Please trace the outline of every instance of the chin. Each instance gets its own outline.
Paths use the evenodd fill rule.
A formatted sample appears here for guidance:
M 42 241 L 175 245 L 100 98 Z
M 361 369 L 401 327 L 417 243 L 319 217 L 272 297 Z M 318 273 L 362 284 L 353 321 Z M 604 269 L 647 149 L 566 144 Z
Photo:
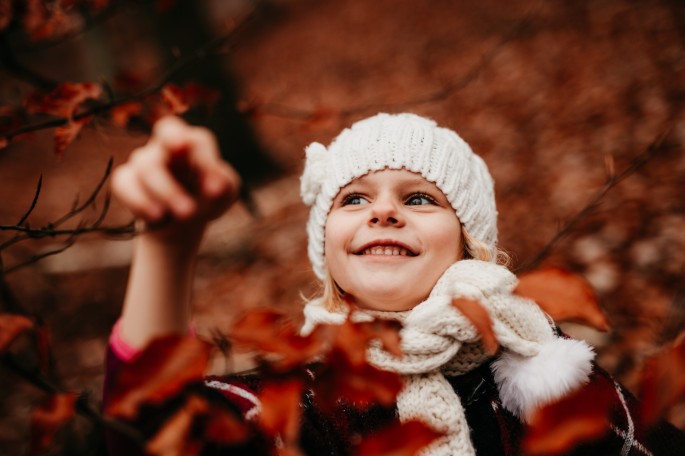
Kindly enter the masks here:
M 360 307 L 372 310 L 387 311 L 401 311 L 410 310 L 424 300 L 416 297 L 416 299 L 403 296 L 394 295 L 390 292 L 385 293 L 376 291 L 375 293 L 353 295 L 357 303 Z M 363 298 L 357 298 L 357 296 L 363 296 Z

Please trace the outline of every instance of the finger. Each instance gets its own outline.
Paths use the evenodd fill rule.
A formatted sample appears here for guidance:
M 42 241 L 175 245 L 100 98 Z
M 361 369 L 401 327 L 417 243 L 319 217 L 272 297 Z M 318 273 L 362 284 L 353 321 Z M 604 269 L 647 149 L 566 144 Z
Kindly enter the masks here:
M 201 191 L 207 197 L 213 199 L 225 198 L 233 201 L 237 198 L 241 184 L 241 180 L 238 174 L 233 167 L 228 164 L 221 159 L 218 159 L 214 166 L 207 170 L 201 183 Z
M 173 151 L 181 149 L 189 145 L 189 135 L 193 128 L 177 116 L 167 116 L 160 119 L 154 124 L 151 137 L 150 142 L 159 144 L 168 150 Z
M 147 193 L 130 167 L 120 166 L 113 173 L 111 179 L 111 186 L 114 196 L 137 217 L 149 222 L 155 222 L 161 220 L 165 213 L 164 207 Z
M 152 166 L 147 168 L 141 176 L 141 182 L 146 191 L 155 200 L 170 211 L 171 214 L 180 219 L 185 219 L 193 215 L 196 209 L 196 203 L 169 171 L 168 169 L 157 166 Z

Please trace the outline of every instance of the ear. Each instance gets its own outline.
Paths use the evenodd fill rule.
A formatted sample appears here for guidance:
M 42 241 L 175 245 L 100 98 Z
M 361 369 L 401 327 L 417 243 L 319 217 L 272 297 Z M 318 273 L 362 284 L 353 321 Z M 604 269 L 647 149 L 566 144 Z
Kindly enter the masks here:
M 595 355 L 591 347 L 583 341 L 556 337 L 543 344 L 539 353 L 531 357 L 526 357 L 506 350 L 492 365 L 493 374 L 499 389 L 501 401 L 505 408 L 524 421 L 528 420 L 537 409 L 559 399 L 588 382 Z

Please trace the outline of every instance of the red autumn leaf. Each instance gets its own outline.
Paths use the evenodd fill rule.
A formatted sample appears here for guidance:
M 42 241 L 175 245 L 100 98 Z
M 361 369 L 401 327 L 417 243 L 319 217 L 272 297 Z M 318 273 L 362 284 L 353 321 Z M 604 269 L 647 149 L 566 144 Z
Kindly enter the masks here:
M 321 369 L 316 372 L 316 380 L 313 386 L 315 400 L 322 410 L 334 412 L 341 400 L 358 408 L 364 408 L 372 404 L 379 404 L 387 406 L 393 405 L 402 386 L 400 375 L 392 372 L 381 370 L 365 362 L 361 364 L 351 362 L 347 353 L 339 349 L 334 349 L 327 358 Z
M 192 337 L 185 337 L 177 335 L 170 335 L 153 340 L 134 361 L 124 367 L 114 380 L 113 384 L 111 400 L 107 407 L 106 412 L 111 415 L 124 418 L 131 418 L 135 416 L 140 406 L 144 403 L 160 403 L 182 390 L 189 383 L 202 380 L 209 360 L 211 345 Z
M 84 83 L 63 83 L 47 95 L 35 93 L 27 100 L 26 107 L 27 111 L 32 112 L 38 112 L 51 114 L 69 119 L 72 119 L 77 110 L 82 103 L 89 99 L 96 99 L 100 96 L 102 91 L 101 86 L 89 82 Z
M 244 442 L 249 436 L 249 430 L 248 426 L 226 410 L 212 404 L 204 398 L 191 394 L 186 399 L 184 403 L 148 442 L 145 448 L 148 454 L 159 456 L 191 455 L 200 454 L 205 443 L 212 442 L 228 445 Z
M 654 424 L 660 419 L 666 417 L 670 409 L 685 398 L 685 337 L 681 337 L 680 341 L 661 353 L 647 360 L 642 370 L 641 380 L 639 388 L 641 401 L 640 406 L 640 411 L 644 424 L 648 426 Z
M 519 278 L 519 283 L 514 293 L 536 301 L 544 311 L 548 313 L 556 322 L 575 321 L 588 325 L 602 331 L 607 331 L 609 327 L 608 320 L 600 307 L 594 292 L 585 279 L 562 268 L 554 267 L 549 267 L 522 274 Z
M 262 309 L 258 309 L 250 312 L 234 324 L 229 333 L 232 340 L 237 343 L 242 344 L 263 353 L 269 353 L 278 355 L 272 367 L 278 370 L 287 370 L 293 367 L 311 362 L 314 357 L 321 353 L 325 345 L 330 328 L 324 325 L 318 327 L 309 335 L 305 337 L 299 335 L 292 321 L 284 315 L 274 311 Z
M 218 101 L 221 95 L 221 92 L 215 89 L 192 82 L 188 82 L 183 86 L 182 91 L 184 98 L 190 106 L 201 104 L 211 107 Z
M 250 435 L 250 429 L 245 423 L 232 414 L 225 410 L 213 406 L 208 417 L 208 421 L 205 425 L 204 437 L 208 441 L 228 445 L 241 443 L 247 440 Z
M 43 325 L 39 325 L 35 334 L 36 338 L 36 348 L 39 366 L 41 373 L 47 374 L 49 370 L 50 360 L 50 355 L 51 335 L 49 329 Z
M 31 20 L 24 20 L 25 28 L 32 40 L 37 40 L 61 37 L 78 29 L 82 24 L 82 18 L 78 15 L 74 9 L 69 7 L 68 2 L 55 2 L 50 4 L 49 8 L 43 7 L 41 12 L 37 7 L 27 8 L 27 16 L 32 13 L 33 17 Z
M 417 420 L 413 420 L 403 423 L 396 422 L 366 437 L 356 448 L 355 456 L 414 456 L 431 443 L 442 435 L 431 428 L 422 422 Z
M 76 138 L 81 131 L 84 125 L 91 121 L 93 117 L 87 117 L 79 120 L 71 121 L 64 125 L 55 129 L 54 137 L 55 145 L 54 153 L 58 158 L 63 156 L 67 148 Z
M 12 9 L 12 0 L 0 0 L 0 31 L 1 31 L 7 28 L 11 21 L 13 12 Z
M 160 93 L 164 104 L 167 109 L 167 113 L 175 115 L 181 114 L 187 111 L 190 107 L 183 90 L 179 87 L 173 84 L 167 84 L 162 89 Z
M 286 447 L 296 445 L 299 437 L 301 414 L 301 403 L 304 384 L 300 379 L 291 378 L 286 380 L 266 382 L 259 395 L 261 407 L 260 418 L 260 426 L 268 436 L 275 437 L 279 435 Z
M 26 317 L 21 315 L 7 314 L 0 314 L 0 353 L 6 351 L 14 340 L 21 334 L 34 327 L 33 321 Z
M 33 411 L 30 418 L 31 440 L 31 454 L 41 453 L 51 447 L 54 439 L 55 433 L 69 420 L 74 416 L 76 398 L 76 394 L 72 393 L 60 393 L 51 396 L 37 406 Z
M 147 443 L 145 449 L 148 454 L 159 456 L 190 456 L 199 454 L 201 450 L 201 446 L 199 442 L 191 438 L 191 429 L 198 416 L 207 414 L 209 410 L 209 403 L 203 398 L 192 395 L 186 399 L 184 404 L 163 426 Z
M 366 363 L 366 353 L 370 342 L 377 339 L 380 340 L 385 350 L 397 356 L 401 355 L 400 340 L 399 331 L 402 327 L 399 323 L 394 321 L 377 319 L 370 322 L 353 322 L 348 319 L 343 324 L 336 328 L 335 337 L 333 342 L 333 346 L 346 354 L 350 364 L 360 366 Z
M 464 298 L 454 298 L 452 301 L 453 306 L 457 308 L 475 327 L 481 337 L 481 341 L 484 347 L 489 354 L 495 354 L 499 348 L 499 344 L 495 336 L 493 329 L 493 322 L 487 310 L 477 301 Z
M 118 127 L 123 128 L 127 126 L 131 118 L 142 113 L 143 107 L 140 102 L 130 102 L 124 104 L 113 107 L 110 111 L 110 117 L 114 125 Z
M 609 429 L 609 415 L 614 403 L 615 396 L 614 385 L 606 382 L 597 381 L 588 384 L 558 401 L 541 408 L 533 414 L 529 423 L 529 427 L 522 444 L 523 449 L 530 455 L 547 455 L 564 454 L 581 443 L 592 441 L 602 437 Z

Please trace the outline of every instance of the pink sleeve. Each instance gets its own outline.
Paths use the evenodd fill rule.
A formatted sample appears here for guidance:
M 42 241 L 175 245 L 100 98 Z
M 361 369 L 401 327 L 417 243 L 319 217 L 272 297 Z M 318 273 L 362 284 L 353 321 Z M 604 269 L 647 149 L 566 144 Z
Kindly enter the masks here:
M 120 320 L 118 320 L 113 327 L 109 342 L 111 349 L 118 358 L 127 363 L 133 360 L 141 351 L 141 350 L 134 347 L 128 343 L 122 338 L 120 328 Z
M 134 347 L 124 340 L 121 334 L 120 325 L 121 320 L 117 320 L 113 327 L 110 337 L 109 342 L 111 349 L 120 360 L 127 363 L 136 358 L 142 350 Z M 188 329 L 190 336 L 195 336 L 194 326 L 191 324 Z

